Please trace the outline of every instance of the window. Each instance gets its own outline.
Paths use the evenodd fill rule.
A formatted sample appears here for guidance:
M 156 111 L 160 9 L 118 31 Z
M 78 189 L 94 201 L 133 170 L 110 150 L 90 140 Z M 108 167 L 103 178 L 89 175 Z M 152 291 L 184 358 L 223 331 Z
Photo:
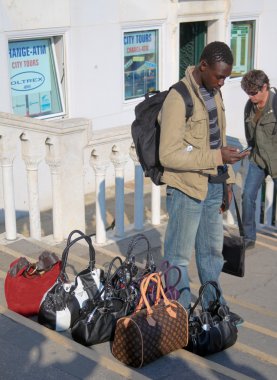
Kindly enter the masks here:
M 63 94 L 61 86 L 60 75 L 56 62 L 55 45 L 53 38 L 44 38 L 42 39 L 36 39 L 9 41 L 9 48 L 10 77 L 13 112 L 18 115 L 43 118 L 58 116 L 64 114 L 64 103 Z M 60 38 L 56 38 L 56 42 L 60 47 Z
M 231 74 L 231 78 L 240 77 L 250 70 L 254 68 L 254 57 L 255 35 L 255 21 L 240 21 L 231 23 L 231 48 L 234 57 L 234 61 L 233 70 Z
M 131 99 L 143 96 L 145 93 L 158 89 L 158 30 L 144 30 L 146 31 L 132 32 L 125 32 L 123 37 L 124 47 L 124 78 L 125 100 Z

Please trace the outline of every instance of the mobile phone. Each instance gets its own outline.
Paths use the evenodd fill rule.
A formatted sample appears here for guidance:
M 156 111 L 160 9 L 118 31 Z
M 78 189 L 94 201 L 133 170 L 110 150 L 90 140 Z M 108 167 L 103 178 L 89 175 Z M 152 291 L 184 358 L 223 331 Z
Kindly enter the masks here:
M 240 151 L 239 154 L 250 151 L 252 150 L 252 146 L 248 146 L 248 147 Z

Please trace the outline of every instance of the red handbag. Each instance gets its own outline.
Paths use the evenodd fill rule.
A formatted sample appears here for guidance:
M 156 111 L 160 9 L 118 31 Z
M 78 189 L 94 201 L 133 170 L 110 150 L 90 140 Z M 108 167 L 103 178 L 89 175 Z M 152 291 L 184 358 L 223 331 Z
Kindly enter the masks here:
M 30 263 L 26 258 L 21 257 L 11 263 L 5 279 L 5 295 L 8 308 L 24 316 L 29 316 L 38 314 L 40 303 L 44 294 L 55 282 L 61 271 L 61 261 L 55 254 L 45 251 L 39 256 L 38 262 L 34 263 Z

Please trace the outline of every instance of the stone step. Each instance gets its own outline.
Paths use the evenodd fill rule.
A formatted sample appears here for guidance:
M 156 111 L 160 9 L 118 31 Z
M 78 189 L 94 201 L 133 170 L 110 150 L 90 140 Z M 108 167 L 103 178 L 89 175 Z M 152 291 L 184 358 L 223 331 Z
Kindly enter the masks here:
M 241 279 L 222 274 L 221 284 L 225 291 L 225 298 L 232 309 L 242 315 L 246 321 L 240 329 L 237 344 L 225 351 L 205 358 L 201 358 L 184 350 L 176 351 L 139 370 L 133 370 L 122 365 L 112 356 L 109 343 L 100 344 L 89 348 L 81 346 L 71 339 L 70 332 L 58 333 L 47 329 L 37 323 L 35 318 L 25 318 L 6 309 L 3 285 L 5 276 L 11 261 L 20 256 L 27 256 L 35 261 L 40 253 L 45 249 L 51 250 L 61 256 L 65 243 L 55 246 L 48 245 L 44 242 L 22 239 L 0 247 L 1 264 L 0 269 L 0 320 L 1 325 L 0 340 L 10 354 L 14 346 L 18 352 L 18 357 L 26 359 L 26 351 L 30 357 L 34 356 L 33 365 L 38 365 L 38 358 L 36 352 L 45 351 L 45 363 L 38 368 L 37 378 L 42 378 L 42 369 L 49 368 L 49 379 L 52 371 L 61 371 L 63 378 L 68 379 L 78 378 L 109 379 L 127 378 L 138 379 L 148 378 L 157 379 L 183 378 L 185 372 L 186 378 L 205 379 L 275 379 L 276 367 L 276 321 L 277 317 L 276 306 L 268 301 L 272 298 L 268 294 L 264 293 L 263 286 L 268 293 L 273 286 L 269 283 L 264 283 L 265 278 L 253 278 L 253 273 L 263 270 L 264 276 L 268 268 L 272 268 L 276 259 L 276 245 L 266 233 L 258 239 L 257 248 L 247 251 L 247 270 L 245 278 Z M 130 238 L 102 247 L 95 246 L 98 265 L 103 266 L 118 254 L 125 258 Z M 87 247 L 83 244 L 77 244 L 70 253 L 70 265 L 68 269 L 72 275 L 87 265 Z M 162 259 L 161 247 L 164 231 L 152 230 L 146 232 L 152 246 L 151 250 L 157 262 Z M 192 292 L 196 297 L 199 286 L 195 266 L 192 262 L 190 270 Z M 137 249 L 136 255 L 139 265 L 143 265 L 145 256 L 145 247 L 141 244 Z M 23 343 L 22 339 L 29 341 L 27 348 Z M 79 378 L 76 367 L 80 367 Z M 9 362 L 6 353 L 3 357 Z

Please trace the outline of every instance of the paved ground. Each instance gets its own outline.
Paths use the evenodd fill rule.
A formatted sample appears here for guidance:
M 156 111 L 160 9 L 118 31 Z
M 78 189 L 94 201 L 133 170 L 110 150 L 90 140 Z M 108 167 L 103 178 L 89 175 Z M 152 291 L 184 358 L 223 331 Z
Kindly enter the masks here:
M 238 278 L 225 274 L 221 275 L 221 283 L 227 300 L 233 310 L 244 317 L 245 323 L 240 329 L 237 344 L 225 351 L 203 359 L 184 350 L 179 350 L 139 370 L 128 368 L 117 361 L 112 355 L 108 343 L 87 348 L 78 344 L 71 339 L 70 332 L 57 333 L 37 324 L 36 318 L 28 319 L 9 311 L 6 307 L 4 292 L 4 279 L 10 263 L 15 257 L 25 256 L 34 261 L 45 248 L 50 249 L 61 255 L 64 244 L 50 247 L 45 241 L 41 242 L 28 239 L 21 235 L 15 242 L 6 242 L 4 234 L 0 235 L 0 380 L 14 379 L 99 379 L 193 379 L 197 380 L 212 379 L 245 379 L 276 380 L 277 327 L 276 274 L 277 250 L 276 246 L 277 236 L 276 230 L 263 230 L 258 235 L 258 241 L 255 249 L 247 251 L 246 264 L 246 274 L 244 278 Z M 96 247 L 96 261 L 98 266 L 103 266 L 115 255 L 119 254 L 125 256 L 130 237 L 118 242 L 114 242 L 104 247 Z M 161 249 L 164 233 L 165 223 L 157 228 L 143 231 L 151 242 L 152 252 L 157 263 L 162 259 Z M 84 245 L 78 244 L 70 254 L 70 273 L 76 273 L 87 264 L 87 251 Z M 190 267 L 190 275 L 192 290 L 196 296 L 199 285 L 194 261 Z M 138 246 L 138 261 L 142 263 L 145 256 L 144 247 Z

